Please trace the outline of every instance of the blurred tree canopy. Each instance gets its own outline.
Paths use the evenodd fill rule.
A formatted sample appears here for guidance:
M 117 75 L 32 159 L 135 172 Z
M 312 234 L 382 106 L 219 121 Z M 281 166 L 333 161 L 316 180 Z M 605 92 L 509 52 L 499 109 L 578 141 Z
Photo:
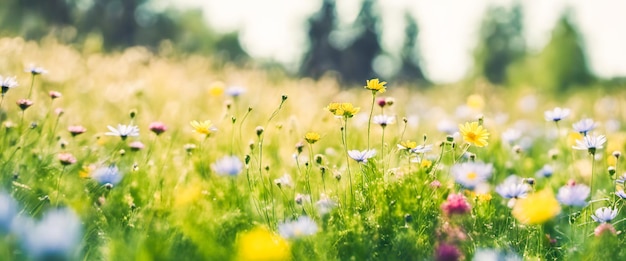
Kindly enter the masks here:
M 374 65 L 375 61 L 383 52 L 381 41 L 380 23 L 381 20 L 375 0 L 363 0 L 359 13 L 354 23 L 347 28 L 339 28 L 337 18 L 335 0 L 323 0 L 320 10 L 309 19 L 309 29 L 308 34 L 310 46 L 304 57 L 300 72 L 302 76 L 318 78 L 329 72 L 337 73 L 341 81 L 347 83 L 361 83 L 366 79 L 378 77 Z M 405 45 L 400 54 L 401 58 L 400 70 L 393 76 L 406 81 L 415 80 L 426 82 L 423 72 L 419 63 L 419 55 L 417 45 L 417 23 L 410 15 L 407 19 L 407 24 Z
M 114 50 L 136 45 L 140 45 L 155 49 L 164 41 L 171 41 L 177 51 L 199 53 L 230 60 L 246 60 L 248 56 L 240 45 L 237 32 L 223 35 L 217 34 L 207 26 L 200 10 L 181 10 L 169 8 L 162 10 L 154 7 L 153 1 L 147 0 L 1 0 L 0 5 L 0 22 L 3 26 L 0 30 L 0 35 L 19 35 L 27 39 L 35 40 L 52 34 L 62 41 L 70 43 L 82 43 L 92 38 L 101 39 L 103 47 L 107 50 Z

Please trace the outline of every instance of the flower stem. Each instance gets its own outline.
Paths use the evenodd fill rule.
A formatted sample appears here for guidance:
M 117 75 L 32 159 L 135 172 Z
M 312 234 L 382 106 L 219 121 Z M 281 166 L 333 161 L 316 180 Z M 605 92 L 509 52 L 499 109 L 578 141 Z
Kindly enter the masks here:
M 354 193 L 351 174 L 350 167 L 350 162 L 348 153 L 347 138 L 347 130 L 348 118 L 344 116 L 344 125 L 342 129 L 342 142 L 344 146 L 344 150 L 346 159 L 348 175 L 349 182 L 351 194 L 351 203 L 353 206 L 354 202 Z
M 374 106 L 375 104 L 376 92 L 372 92 L 372 99 L 371 108 L 368 120 L 367 139 L 367 150 L 370 150 L 370 137 L 371 123 L 373 112 Z

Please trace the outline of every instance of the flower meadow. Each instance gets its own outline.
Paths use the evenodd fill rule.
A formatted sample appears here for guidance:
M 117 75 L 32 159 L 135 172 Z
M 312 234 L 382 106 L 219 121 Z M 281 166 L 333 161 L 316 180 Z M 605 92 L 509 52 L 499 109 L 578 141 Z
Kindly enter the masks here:
M 3 260 L 593 260 L 626 258 L 623 231 L 626 174 L 622 154 L 626 144 L 624 91 L 594 89 L 566 94 L 547 94 L 532 88 L 504 88 L 475 82 L 418 89 L 386 79 L 363 79 L 362 85 L 345 88 L 329 77 L 318 80 L 289 78 L 278 72 L 216 64 L 206 57 L 172 55 L 166 46 L 154 52 L 136 47 L 106 55 L 87 45 L 79 50 L 48 39 L 39 44 L 12 37 L 0 40 L 1 127 L 0 134 L 0 255 Z

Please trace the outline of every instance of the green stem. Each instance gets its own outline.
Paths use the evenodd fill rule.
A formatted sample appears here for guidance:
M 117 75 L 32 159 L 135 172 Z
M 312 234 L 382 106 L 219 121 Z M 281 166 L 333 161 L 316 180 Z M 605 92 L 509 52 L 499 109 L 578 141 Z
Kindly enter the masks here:
M 354 205 L 354 193 L 352 179 L 350 167 L 350 159 L 348 154 L 347 135 L 347 128 L 348 118 L 344 116 L 344 125 L 342 131 L 342 142 L 344 146 L 344 150 L 346 159 L 348 175 L 349 182 L 351 194 L 351 204 Z
M 374 107 L 375 103 L 376 93 L 374 90 L 372 93 L 372 99 L 371 108 L 368 120 L 367 139 L 367 150 L 371 149 L 370 148 L 370 137 L 371 123 L 373 112 Z

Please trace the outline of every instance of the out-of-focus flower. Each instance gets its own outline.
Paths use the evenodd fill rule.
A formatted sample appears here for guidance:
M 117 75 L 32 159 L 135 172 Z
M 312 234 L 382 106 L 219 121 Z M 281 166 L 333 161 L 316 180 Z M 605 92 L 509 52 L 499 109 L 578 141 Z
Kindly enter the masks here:
M 242 87 L 238 86 L 231 86 L 226 89 L 226 94 L 234 98 L 238 97 L 245 93 L 246 91 L 246 89 Z
M 609 233 L 613 235 L 617 235 L 617 232 L 615 228 L 612 224 L 608 223 L 601 223 L 601 224 L 597 226 L 594 230 L 594 235 L 597 237 L 599 237 L 603 235 L 604 234 Z
M 49 97 L 54 100 L 55 99 L 62 97 L 62 94 L 60 92 L 56 91 L 50 91 L 49 93 Z
M 200 122 L 198 121 L 193 121 L 189 124 L 193 127 L 195 132 L 200 134 L 205 135 L 208 137 L 215 133 L 217 129 L 212 123 L 210 120 Z
M 475 250 L 474 256 L 472 260 L 475 261 L 522 261 L 521 257 L 513 253 L 508 253 L 493 249 L 482 249 L 480 248 Z
M 450 244 L 447 244 L 443 243 L 445 244 L 441 244 L 436 248 L 435 253 L 435 258 L 433 258 L 437 261 L 455 261 L 462 260 L 462 254 L 460 250 L 455 246 Z
M 586 200 L 590 193 L 590 189 L 587 185 L 581 184 L 576 184 L 573 182 L 568 182 L 570 183 L 560 188 L 557 195 L 557 198 L 560 203 L 567 206 L 573 206 L 582 207 L 587 205 Z
M 159 135 L 167 131 L 167 127 L 163 122 L 157 121 L 149 124 L 149 130 L 156 134 L 157 135 Z
M 241 233 L 237 237 L 237 256 L 236 260 L 245 261 L 286 261 L 291 260 L 291 255 L 290 246 L 286 240 L 279 236 L 262 227 L 257 227 L 250 231 Z
M 616 209 L 611 208 L 607 207 L 602 207 L 597 209 L 593 215 L 591 216 L 593 220 L 599 223 L 607 223 L 615 219 L 618 213 L 618 210 Z
M 27 99 L 21 99 L 16 102 L 16 103 L 21 110 L 23 111 L 27 109 L 33 105 L 34 104 L 31 100 Z
M 354 107 L 352 103 L 338 103 L 334 102 L 329 104 L 326 108 L 326 109 L 334 115 L 339 117 L 350 118 L 351 118 L 359 112 L 360 108 L 358 107 Z
M 17 202 L 10 196 L 0 191 L 0 234 L 5 233 L 10 229 L 15 217 L 17 213 Z
M 243 164 L 239 158 L 235 156 L 226 156 L 218 160 L 213 164 L 212 165 L 213 170 L 217 173 L 221 175 L 225 175 L 234 176 L 238 175 L 242 170 L 243 168 Z
M 578 150 L 582 150 L 587 151 L 591 154 L 595 154 L 596 150 L 604 148 L 603 147 L 603 146 L 606 142 L 606 137 L 603 135 L 597 135 L 599 136 L 591 135 L 587 135 L 582 138 L 582 140 L 576 140 L 576 144 L 571 148 Z
M 524 183 L 506 182 L 502 184 L 501 184 L 496 187 L 496 192 L 502 196 L 503 198 L 510 199 L 515 199 L 522 198 L 526 197 L 531 188 L 528 184 Z
M 440 206 L 442 210 L 446 216 L 457 215 L 462 215 L 471 212 L 471 207 L 464 195 L 460 194 L 449 194 L 446 201 Z
M 392 124 L 395 123 L 395 117 L 386 115 L 377 115 L 373 117 L 373 122 L 379 125 L 384 128 L 387 126 Z
M 106 185 L 108 184 L 112 185 L 116 185 L 121 181 L 123 177 L 119 171 L 118 167 L 114 165 L 111 165 L 107 167 L 101 167 L 95 170 L 91 173 L 91 177 L 95 180 L 102 185 Z
M 508 144 L 511 145 L 521 137 L 521 132 L 515 129 L 508 129 L 501 134 L 501 138 L 503 142 Z
M 432 145 L 420 144 L 422 145 L 419 145 L 410 150 L 413 153 L 419 154 L 423 154 L 432 150 Z
M 324 194 L 320 195 L 320 200 L 315 203 L 316 207 L 320 215 L 324 215 L 329 214 L 331 210 L 337 206 L 337 203 Z
M 400 142 L 400 144 L 397 144 L 398 149 L 401 150 L 405 150 L 409 151 L 417 147 L 417 142 L 409 140 L 404 141 Z
M 70 165 L 76 163 L 77 159 L 70 153 L 59 153 L 57 157 L 58 157 L 60 163 L 65 166 Z
M 376 151 L 375 149 L 371 149 L 369 150 L 362 150 L 364 151 L 352 150 L 348 151 L 348 153 L 349 157 L 360 163 L 365 164 L 368 162 L 368 159 L 372 158 L 376 155 Z
M 573 124 L 572 126 L 575 131 L 581 134 L 585 135 L 590 131 L 596 128 L 598 126 L 597 125 L 592 119 L 586 118 L 587 119 L 583 119 Z
M 132 137 L 139 136 L 139 128 L 136 126 L 132 125 L 128 125 L 118 124 L 117 128 L 110 126 L 110 125 L 106 127 L 110 130 L 110 132 L 106 132 L 105 135 L 112 136 L 118 136 L 122 138 L 122 140 L 124 140 L 128 137 Z
M 14 76 L 10 77 L 6 77 L 0 76 L 0 80 L 1 94 L 3 97 L 9 90 L 9 89 L 17 87 L 18 85 L 17 81 L 15 79 L 16 77 Z
M 568 117 L 570 114 L 570 109 L 557 107 L 552 110 L 545 111 L 544 114 L 546 121 L 552 121 L 557 122 L 563 119 Z
M 145 145 L 140 141 L 134 141 L 129 144 L 129 149 L 130 147 L 131 151 L 137 151 L 141 150 L 145 148 Z
M 73 137 L 74 137 L 85 132 L 86 132 L 87 129 L 80 125 L 73 125 L 68 127 L 68 130 L 72 136 Z
M 321 135 L 319 133 L 313 132 L 309 132 L 307 133 L 306 133 L 304 138 L 306 142 L 310 144 L 314 144 L 315 143 L 321 139 Z
M 547 178 L 552 176 L 554 172 L 554 168 L 550 165 L 549 164 L 545 164 L 542 168 L 535 173 L 535 176 L 538 178 Z
M 300 238 L 306 236 L 314 235 L 318 231 L 318 227 L 314 220 L 307 216 L 300 216 L 297 220 L 285 223 L 278 224 L 278 231 L 280 235 L 284 238 L 289 239 L 295 239 Z
M 286 173 L 284 175 L 279 178 L 274 180 L 274 182 L 277 186 L 281 187 L 283 186 L 288 187 L 292 187 L 293 185 L 293 181 L 290 175 Z
M 512 211 L 513 216 L 522 223 L 531 225 L 538 224 L 542 224 L 553 218 L 560 213 L 561 209 L 558 202 L 554 196 L 552 191 L 546 189 L 539 192 L 529 195 L 525 198 L 517 200 L 517 201 Z
M 224 83 L 219 81 L 216 81 L 212 83 L 211 84 L 209 87 L 209 94 L 212 96 L 218 97 L 223 95 L 225 90 L 225 85 Z
M 33 75 L 37 75 L 46 74 L 49 72 L 42 67 L 38 66 L 32 64 L 24 71 L 31 73 Z
M 294 201 L 299 205 L 303 205 L 305 203 L 311 203 L 311 197 L 308 195 L 306 195 L 298 193 L 299 194 L 296 194 Z
M 78 216 L 72 211 L 68 209 L 53 210 L 45 214 L 39 222 L 29 219 L 20 219 L 14 227 L 27 253 L 35 259 L 42 260 L 60 260 L 73 259 L 82 239 L 82 225 Z
M 490 134 L 485 128 L 477 122 L 471 122 L 459 125 L 459 129 L 464 141 L 469 143 L 478 147 L 483 147 L 488 145 L 487 140 Z
M 452 166 L 451 172 L 456 182 L 460 184 L 469 189 L 473 189 L 477 186 L 484 183 L 492 174 L 493 170 L 493 166 L 490 164 L 486 164 L 478 162 L 468 162 L 464 163 L 458 164 Z
M 378 78 L 373 78 L 375 79 L 367 80 L 366 82 L 366 86 L 363 87 L 366 89 L 368 89 L 373 91 L 374 92 L 384 93 L 386 90 L 386 86 L 384 85 L 388 83 L 386 82 L 380 82 Z

